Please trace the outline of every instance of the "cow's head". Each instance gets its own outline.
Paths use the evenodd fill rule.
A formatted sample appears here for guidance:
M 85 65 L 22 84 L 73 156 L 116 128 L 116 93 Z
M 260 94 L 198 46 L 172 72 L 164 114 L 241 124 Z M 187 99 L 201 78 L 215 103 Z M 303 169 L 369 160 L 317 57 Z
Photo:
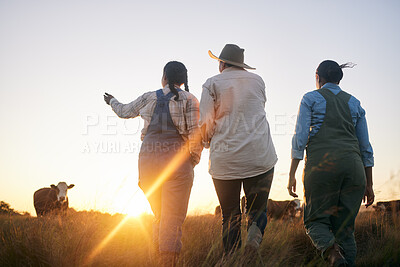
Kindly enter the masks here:
M 59 182 L 57 186 L 56 187 L 53 183 L 51 186 L 51 188 L 57 191 L 57 201 L 62 202 L 66 201 L 67 199 L 67 190 L 73 188 L 74 186 L 74 184 L 67 185 L 65 182 Z
M 298 211 L 301 210 L 300 201 L 299 199 L 295 199 L 290 201 L 288 206 L 287 209 L 288 209 L 287 211 L 290 216 L 295 217 Z
M 301 209 L 301 204 L 299 199 L 294 199 L 293 201 L 292 199 L 293 206 L 294 206 L 296 211 Z

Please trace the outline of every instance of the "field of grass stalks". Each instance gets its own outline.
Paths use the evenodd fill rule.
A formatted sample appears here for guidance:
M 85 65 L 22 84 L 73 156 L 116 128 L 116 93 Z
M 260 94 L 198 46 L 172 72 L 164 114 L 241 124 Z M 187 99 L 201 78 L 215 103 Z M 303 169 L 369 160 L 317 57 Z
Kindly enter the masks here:
M 157 266 L 157 262 L 151 251 L 151 239 L 152 217 L 148 215 L 137 218 L 128 218 L 122 226 L 120 222 L 125 219 L 123 215 L 112 215 L 95 212 L 77 212 L 72 211 L 64 219 L 57 216 L 43 218 L 39 218 L 27 216 L 12 216 L 4 215 L 0 217 L 0 266 Z M 316 253 L 304 231 L 301 220 L 292 221 L 273 220 L 269 222 L 256 260 L 250 266 L 326 266 Z M 365 211 L 358 216 L 356 224 L 356 237 L 358 245 L 357 266 L 400 266 L 400 217 L 389 217 Z M 245 266 L 243 248 L 229 258 L 223 258 L 221 239 L 221 219 L 212 215 L 188 216 L 185 222 L 183 232 L 183 241 L 184 245 L 177 266 Z M 119 224 L 120 226 L 113 236 L 108 236 Z

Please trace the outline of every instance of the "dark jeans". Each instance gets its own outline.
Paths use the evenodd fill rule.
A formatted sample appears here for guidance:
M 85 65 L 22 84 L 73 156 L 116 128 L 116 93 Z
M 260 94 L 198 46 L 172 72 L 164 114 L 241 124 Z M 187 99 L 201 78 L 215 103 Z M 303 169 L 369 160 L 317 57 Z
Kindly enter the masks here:
M 229 252 L 241 246 L 241 220 L 240 199 L 241 185 L 243 184 L 246 200 L 246 211 L 248 223 L 248 227 L 255 221 L 263 235 L 267 222 L 267 217 L 266 212 L 267 206 L 267 202 L 273 178 L 274 168 L 273 168 L 267 172 L 257 176 L 243 179 L 233 180 L 223 180 L 213 179 L 214 184 L 221 208 L 223 221 L 223 231 L 222 235 L 224 248 L 225 252 Z

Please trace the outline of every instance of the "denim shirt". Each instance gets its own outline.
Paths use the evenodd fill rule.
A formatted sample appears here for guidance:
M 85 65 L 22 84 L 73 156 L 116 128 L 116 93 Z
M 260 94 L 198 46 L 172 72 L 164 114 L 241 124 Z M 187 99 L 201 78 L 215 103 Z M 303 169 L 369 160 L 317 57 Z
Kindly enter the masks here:
M 303 159 L 305 149 L 307 145 L 309 137 L 314 136 L 319 130 L 323 122 L 326 111 L 326 101 L 324 97 L 316 91 L 312 91 L 305 94 L 302 98 L 296 122 L 295 133 L 292 139 L 292 148 L 291 155 L 292 159 Z M 373 150 L 369 140 L 367 124 L 365 116 L 365 110 L 361 107 L 360 102 L 353 96 L 351 96 L 348 103 L 359 144 L 362 159 L 365 167 L 372 167 L 374 164 Z M 342 90 L 337 84 L 327 83 L 321 88 L 326 88 L 336 95 Z

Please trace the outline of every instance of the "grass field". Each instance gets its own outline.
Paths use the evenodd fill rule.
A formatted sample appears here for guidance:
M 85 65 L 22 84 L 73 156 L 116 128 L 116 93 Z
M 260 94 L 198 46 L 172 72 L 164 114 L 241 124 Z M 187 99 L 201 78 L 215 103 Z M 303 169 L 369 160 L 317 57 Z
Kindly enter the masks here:
M 158 266 L 151 252 L 151 241 L 152 217 L 148 215 L 137 218 L 126 219 L 124 225 L 119 223 L 124 219 L 123 215 L 112 215 L 95 212 L 77 212 L 71 211 L 67 217 L 61 218 L 57 216 L 42 218 L 26 216 L 10 216 L 4 215 L 0 217 L 0 266 Z M 268 224 L 255 266 L 326 266 L 316 253 L 304 231 L 301 220 L 291 221 L 272 220 Z M 400 266 L 400 219 L 376 214 L 372 212 L 364 212 L 358 216 L 356 224 L 356 237 L 358 245 L 357 266 Z M 188 216 L 185 222 L 183 232 L 183 240 L 184 246 L 179 259 L 178 266 L 243 266 L 244 251 L 240 250 L 230 258 L 223 258 L 221 239 L 221 220 L 211 215 Z M 120 226 L 113 236 L 108 235 L 119 225 Z M 110 241 L 104 243 L 105 239 Z

